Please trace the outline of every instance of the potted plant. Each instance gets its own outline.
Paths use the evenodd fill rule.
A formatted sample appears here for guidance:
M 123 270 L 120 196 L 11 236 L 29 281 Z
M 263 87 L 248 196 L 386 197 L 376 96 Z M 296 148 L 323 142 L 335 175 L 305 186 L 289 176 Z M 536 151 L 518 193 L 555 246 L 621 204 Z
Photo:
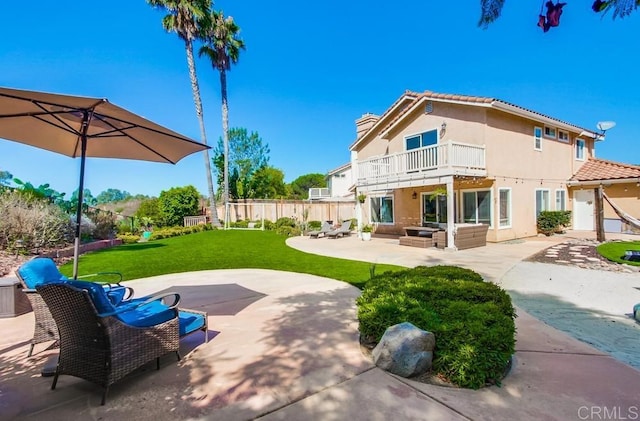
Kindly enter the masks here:
M 371 240 L 371 234 L 373 230 L 373 228 L 371 225 L 367 224 L 366 224 L 362 226 L 361 231 L 362 239 L 363 241 L 367 241 Z
M 359 203 L 363 204 L 365 201 L 367 196 L 366 195 L 361 193 L 362 194 L 359 194 L 357 198 Z

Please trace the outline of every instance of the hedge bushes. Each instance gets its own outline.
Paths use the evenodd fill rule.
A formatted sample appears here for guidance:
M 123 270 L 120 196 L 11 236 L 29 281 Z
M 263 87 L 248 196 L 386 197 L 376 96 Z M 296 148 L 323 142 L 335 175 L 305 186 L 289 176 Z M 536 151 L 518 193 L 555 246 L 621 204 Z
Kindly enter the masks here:
M 168 238 L 200 232 L 212 229 L 211 225 L 205 224 L 200 224 L 188 227 L 171 227 L 157 228 L 153 231 L 149 240 L 155 240 Z M 117 234 L 117 238 L 121 239 L 126 244 L 140 241 L 141 236 L 127 233 Z
M 393 273 L 389 272 L 374 277 L 367 283 L 361 296 L 357 299 L 361 338 L 364 343 L 378 343 L 387 327 L 407 321 L 420 328 L 434 333 L 436 337 L 436 347 L 434 351 L 433 371 L 460 387 L 479 388 L 486 384 L 499 383 L 515 350 L 515 312 L 509 296 L 495 284 L 483 282 L 480 275 L 470 270 L 447 266 L 417 267 L 417 268 Z
M 565 228 L 571 224 L 571 211 L 541 211 L 537 218 L 537 228 L 539 232 L 549 236 L 557 232 L 562 232 Z

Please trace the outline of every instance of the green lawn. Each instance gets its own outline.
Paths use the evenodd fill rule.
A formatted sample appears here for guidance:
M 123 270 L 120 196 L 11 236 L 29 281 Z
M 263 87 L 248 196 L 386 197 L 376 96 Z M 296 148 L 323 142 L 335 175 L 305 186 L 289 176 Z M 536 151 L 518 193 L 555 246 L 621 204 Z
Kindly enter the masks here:
M 172 273 L 217 269 L 260 268 L 312 274 L 344 281 L 360 287 L 370 278 L 370 263 L 321 256 L 305 253 L 286 246 L 285 242 L 286 238 L 271 231 L 214 230 L 166 239 L 120 246 L 82 255 L 79 262 L 79 275 L 111 270 L 121 271 L 125 280 L 129 280 Z M 398 266 L 378 264 L 375 269 L 376 273 L 406 269 Z M 61 272 L 66 275 L 72 275 L 72 263 L 61 266 Z M 340 240 L 318 239 L 313 241 L 342 241 Z
M 630 250 L 640 250 L 640 241 L 615 241 L 611 242 L 605 243 L 597 247 L 597 251 L 604 257 L 609 260 L 620 263 L 623 263 L 631 265 L 640 266 L 640 262 L 635 262 L 622 259 L 625 254 L 625 251 Z

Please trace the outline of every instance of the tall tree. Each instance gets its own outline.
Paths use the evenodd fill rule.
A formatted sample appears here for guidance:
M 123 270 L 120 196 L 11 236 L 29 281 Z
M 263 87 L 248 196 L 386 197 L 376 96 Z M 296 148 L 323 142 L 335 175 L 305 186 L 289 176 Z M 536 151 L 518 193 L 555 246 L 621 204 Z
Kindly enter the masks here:
M 199 49 L 199 56 L 208 56 L 214 68 L 218 70 L 220 76 L 222 125 L 224 152 L 224 189 L 225 221 L 229 220 L 227 213 L 229 198 L 229 152 L 227 78 L 226 73 L 231 69 L 231 65 L 238 62 L 240 51 L 245 49 L 245 44 L 239 37 L 240 29 L 231 16 L 225 17 L 222 11 L 213 11 L 208 17 L 202 21 L 200 37 L 205 44 Z
M 254 198 L 255 196 L 251 183 L 253 175 L 256 171 L 263 167 L 268 165 L 270 151 L 268 146 L 262 139 L 257 132 L 248 133 L 246 129 L 242 128 L 231 128 L 229 131 L 229 152 L 228 156 L 230 185 L 230 192 L 233 193 L 232 198 L 239 199 Z M 223 139 L 220 137 L 217 148 L 214 151 L 214 162 L 218 171 L 218 182 L 220 183 L 221 176 L 224 172 L 224 148 Z
M 130 193 L 126 191 L 122 191 L 114 188 L 110 188 L 97 195 L 96 199 L 96 203 L 99 204 L 114 202 L 123 201 L 132 197 Z
M 309 188 L 319 188 L 326 187 L 326 182 L 325 175 L 318 173 L 310 173 L 298 177 L 298 178 L 291 182 L 291 192 L 292 198 L 297 199 L 308 199 Z
M 10 172 L 6 171 L 0 170 L 0 186 L 7 186 L 11 183 L 13 179 L 13 175 Z
M 197 215 L 199 210 L 200 195 L 194 186 L 188 186 L 171 188 L 167 191 L 162 191 L 158 199 L 159 217 L 165 226 L 182 226 L 184 217 L 189 216 Z
M 163 19 L 162 24 L 166 32 L 174 32 L 184 41 L 191 84 L 197 116 L 199 121 L 202 143 L 207 144 L 207 140 L 203 114 L 203 110 L 193 52 L 193 42 L 198 34 L 198 28 L 197 21 L 209 15 L 211 8 L 211 0 L 147 0 L 147 3 L 153 7 L 162 9 L 168 13 Z M 206 148 L 203 152 L 204 157 L 212 221 L 213 226 L 220 226 L 216 208 L 210 158 Z
M 253 175 L 251 184 L 256 198 L 273 199 L 284 198 L 287 194 L 287 187 L 284 181 L 284 174 L 282 170 L 269 166 L 264 166 L 256 171 Z
M 596 0 L 591 4 L 591 9 L 597 13 L 606 13 L 612 10 L 612 18 L 614 19 L 618 17 L 623 18 L 629 15 L 640 6 L 640 0 L 610 0 L 606 1 L 600 0 Z M 505 0 L 481 0 L 481 15 L 479 23 L 479 26 L 486 28 L 498 18 L 500 17 Z

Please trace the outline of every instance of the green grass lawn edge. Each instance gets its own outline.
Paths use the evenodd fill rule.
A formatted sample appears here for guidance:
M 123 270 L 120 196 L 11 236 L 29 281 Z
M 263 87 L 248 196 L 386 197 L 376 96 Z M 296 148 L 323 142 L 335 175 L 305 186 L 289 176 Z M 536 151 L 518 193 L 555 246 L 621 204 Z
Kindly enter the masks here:
M 360 288 L 369 280 L 373 263 L 310 254 L 292 248 L 286 245 L 286 237 L 270 231 L 213 230 L 160 240 L 118 246 L 82 255 L 79 260 L 79 275 L 107 271 L 117 271 L 122 273 L 124 281 L 181 272 L 223 269 L 268 269 L 310 274 L 343 281 Z M 375 264 L 375 274 L 387 272 L 407 269 L 400 266 L 384 264 Z M 61 272 L 68 276 L 72 274 L 72 263 L 67 263 L 60 268 Z M 313 241 L 340 241 L 342 240 L 319 239 Z
M 611 261 L 636 266 L 640 266 L 640 262 L 629 261 L 622 258 L 627 250 L 635 250 L 640 251 L 640 241 L 612 241 L 599 245 L 597 248 L 598 253 L 605 258 Z

